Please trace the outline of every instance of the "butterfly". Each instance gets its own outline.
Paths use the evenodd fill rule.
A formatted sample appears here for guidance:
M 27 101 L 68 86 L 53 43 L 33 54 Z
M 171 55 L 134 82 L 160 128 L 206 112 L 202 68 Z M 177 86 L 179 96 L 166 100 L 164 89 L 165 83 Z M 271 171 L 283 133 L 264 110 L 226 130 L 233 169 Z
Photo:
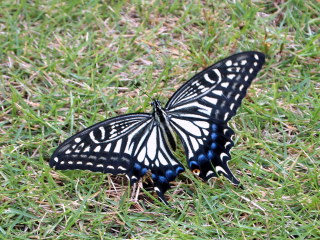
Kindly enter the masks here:
M 259 52 L 250 51 L 236 54 L 220 61 L 197 74 L 179 88 L 168 101 L 164 108 L 159 101 L 154 99 L 151 104 L 153 109 L 153 113 L 140 113 L 117 116 L 96 124 L 74 135 L 61 144 L 54 152 L 50 160 L 50 166 L 58 170 L 73 169 L 91 170 L 97 172 L 110 173 L 114 175 L 125 174 L 132 184 L 136 182 L 150 170 L 155 190 L 161 200 L 167 204 L 164 193 L 170 188 L 170 183 L 181 173 L 185 171 L 184 167 L 173 154 L 177 147 L 176 135 L 180 139 L 184 148 L 188 167 L 196 175 L 205 181 L 223 175 L 234 184 L 238 186 L 239 182 L 229 169 L 228 162 L 231 158 L 230 151 L 234 144 L 231 138 L 235 132 L 226 124 L 235 115 L 252 81 L 260 70 L 265 61 L 265 55 Z

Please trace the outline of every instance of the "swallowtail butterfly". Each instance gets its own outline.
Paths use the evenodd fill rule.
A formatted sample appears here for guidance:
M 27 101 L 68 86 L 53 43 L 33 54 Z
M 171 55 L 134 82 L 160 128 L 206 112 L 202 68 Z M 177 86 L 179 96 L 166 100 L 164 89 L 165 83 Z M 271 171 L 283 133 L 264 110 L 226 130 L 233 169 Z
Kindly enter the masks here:
M 260 70 L 265 61 L 265 57 L 261 52 L 252 52 L 239 53 L 222 60 L 197 74 L 178 89 L 163 108 L 158 100 L 152 100 L 153 113 L 141 113 L 118 116 L 96 124 L 74 135 L 61 144 L 55 151 L 50 160 L 50 166 L 58 170 L 71 169 L 80 169 L 115 174 L 125 174 L 132 184 L 136 182 L 150 170 L 155 190 L 162 201 L 167 203 L 164 194 L 170 187 L 169 183 L 186 169 L 171 152 L 176 150 L 176 134 L 181 139 L 186 154 L 187 164 L 193 173 L 206 181 L 211 178 L 222 174 L 234 184 L 240 184 L 229 168 L 228 163 L 231 157 L 229 152 L 233 144 L 231 138 L 234 133 L 232 129 L 228 127 L 227 122 L 234 116 L 252 81 Z

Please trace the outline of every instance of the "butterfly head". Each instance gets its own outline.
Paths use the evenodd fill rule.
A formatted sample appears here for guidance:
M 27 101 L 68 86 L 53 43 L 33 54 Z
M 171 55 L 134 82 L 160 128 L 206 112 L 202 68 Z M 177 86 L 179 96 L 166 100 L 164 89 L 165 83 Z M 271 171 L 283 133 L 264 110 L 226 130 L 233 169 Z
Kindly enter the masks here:
M 159 100 L 153 99 L 152 103 L 151 101 L 151 105 L 153 108 L 153 114 L 157 115 L 158 116 L 163 116 L 163 110 L 161 106 L 161 102 Z
M 154 108 L 161 108 L 161 102 L 159 100 L 155 99 L 153 99 L 152 103 L 151 101 L 151 106 Z

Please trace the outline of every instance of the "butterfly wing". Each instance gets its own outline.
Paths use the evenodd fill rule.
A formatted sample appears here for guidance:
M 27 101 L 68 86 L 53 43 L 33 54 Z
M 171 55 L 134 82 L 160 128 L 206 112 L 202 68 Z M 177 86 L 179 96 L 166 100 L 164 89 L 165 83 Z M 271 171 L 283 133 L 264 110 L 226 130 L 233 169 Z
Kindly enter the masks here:
M 175 158 L 166 144 L 158 123 L 153 118 L 151 114 L 129 114 L 106 120 L 90 127 L 69 138 L 56 149 L 50 160 L 50 166 L 58 170 L 71 169 L 80 169 L 115 174 L 126 174 L 130 180 L 131 184 L 139 180 L 150 168 L 152 175 L 155 189 L 160 199 L 166 202 L 164 195 L 165 191 L 170 188 L 169 182 L 173 180 L 179 173 L 185 171 L 180 162 Z
M 240 183 L 231 172 L 227 164 L 230 159 L 230 150 L 233 145 L 231 138 L 234 133 L 226 124 L 236 112 L 246 94 L 246 92 L 252 81 L 260 70 L 265 61 L 265 57 L 262 53 L 256 52 L 243 52 L 229 57 L 211 66 L 197 74 L 181 87 L 171 98 L 166 106 L 166 111 L 173 127 L 179 135 L 187 154 L 187 159 L 189 168 L 203 179 L 206 180 L 221 174 L 225 175 L 234 184 Z

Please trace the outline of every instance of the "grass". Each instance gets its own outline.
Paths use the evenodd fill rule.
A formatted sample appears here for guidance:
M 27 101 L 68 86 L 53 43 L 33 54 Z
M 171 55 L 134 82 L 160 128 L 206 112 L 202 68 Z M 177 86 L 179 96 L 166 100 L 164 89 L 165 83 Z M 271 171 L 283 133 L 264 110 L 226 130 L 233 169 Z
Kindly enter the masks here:
M 3 0 L 0 12 L 0 154 L 0 239 L 7 239 L 196 239 L 320 239 L 319 219 L 320 97 L 320 61 L 319 2 L 295 0 L 283 1 L 112 1 L 14 1 Z M 79 130 L 118 114 L 151 111 L 149 98 L 134 85 L 153 96 L 157 95 L 164 104 L 177 88 L 198 71 L 224 57 L 244 50 L 259 50 L 267 55 L 266 64 L 249 91 L 237 115 L 230 123 L 236 134 L 230 167 L 244 185 L 244 190 L 234 188 L 226 179 L 221 178 L 204 183 L 187 171 L 174 181 L 174 186 L 167 194 L 172 208 L 166 207 L 155 198 L 153 193 L 140 188 L 129 190 L 124 177 L 81 171 L 53 171 L 48 165 L 48 159 L 58 144 Z M 178 151 L 179 158 L 186 167 L 184 151 Z

